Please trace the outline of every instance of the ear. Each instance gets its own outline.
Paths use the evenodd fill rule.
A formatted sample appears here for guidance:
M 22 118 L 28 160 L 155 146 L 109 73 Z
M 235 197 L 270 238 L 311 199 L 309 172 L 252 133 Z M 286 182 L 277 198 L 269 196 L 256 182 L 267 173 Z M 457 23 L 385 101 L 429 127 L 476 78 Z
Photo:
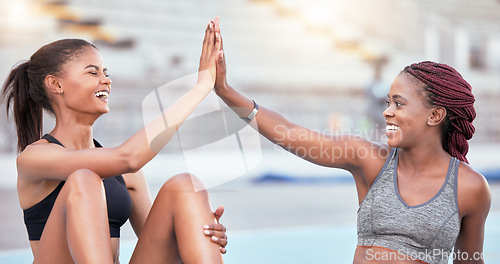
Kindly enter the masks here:
M 443 107 L 438 106 L 433 108 L 431 113 L 429 117 L 428 118 L 427 124 L 430 126 L 434 126 L 439 125 L 444 121 L 447 115 L 447 112 L 445 108 Z
M 57 77 L 53 75 L 47 75 L 44 81 L 45 85 L 51 93 L 58 94 L 59 94 L 62 89 L 61 88 Z

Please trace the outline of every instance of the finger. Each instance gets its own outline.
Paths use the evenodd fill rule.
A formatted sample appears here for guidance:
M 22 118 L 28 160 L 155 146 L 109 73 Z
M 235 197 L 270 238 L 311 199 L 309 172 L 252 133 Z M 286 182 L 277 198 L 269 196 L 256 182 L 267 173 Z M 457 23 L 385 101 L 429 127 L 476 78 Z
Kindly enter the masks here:
M 220 50 L 224 50 L 223 47 L 223 42 L 222 35 L 220 35 L 220 42 L 221 40 L 220 46 Z
M 220 37 L 220 49 L 218 50 L 223 50 L 223 43 L 221 34 L 220 25 L 220 17 L 217 16 L 214 20 L 215 30 L 215 32 L 219 33 Z
M 225 232 L 217 231 L 205 230 L 204 233 L 205 236 L 209 236 L 210 237 L 214 236 L 221 239 L 226 239 L 226 241 L 228 237 L 227 236 Z
M 210 20 L 209 23 L 207 25 L 204 38 L 203 43 L 203 49 L 204 51 L 207 47 L 209 37 L 210 29 L 210 22 L 211 24 Z
M 214 45 L 215 54 L 219 55 L 218 54 L 219 50 L 220 52 L 221 46 L 221 37 L 220 33 L 216 32 L 215 33 L 215 47 Z
M 219 32 L 220 34 L 220 18 L 218 15 L 216 18 L 215 16 L 214 22 L 215 28 L 215 32 Z
M 222 205 L 218 207 L 214 213 L 215 217 L 217 221 L 218 224 L 219 220 L 223 214 L 224 212 L 224 206 Z
M 226 232 L 226 227 L 224 225 L 218 224 L 212 224 L 208 225 L 205 225 L 204 228 L 205 230 L 214 231 L 219 231 Z
M 217 244 L 221 246 L 221 247 L 225 247 L 227 244 L 227 239 L 218 238 L 214 236 L 212 236 L 211 239 L 212 242 Z
M 215 36 L 214 35 L 215 31 L 214 33 L 214 26 L 212 22 L 209 25 L 209 32 L 208 47 L 211 48 L 213 47 L 214 41 Z
M 223 65 L 225 64 L 224 57 L 224 51 L 221 50 L 219 53 L 219 55 L 218 62 Z

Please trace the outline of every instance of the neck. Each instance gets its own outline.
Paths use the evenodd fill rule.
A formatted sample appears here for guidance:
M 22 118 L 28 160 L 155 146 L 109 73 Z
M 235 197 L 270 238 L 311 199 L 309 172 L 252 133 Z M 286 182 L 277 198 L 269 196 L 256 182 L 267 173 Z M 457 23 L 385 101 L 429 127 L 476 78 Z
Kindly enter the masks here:
M 56 124 L 54 128 L 50 133 L 52 135 L 62 143 L 66 147 L 64 148 L 75 150 L 91 148 L 95 147 L 93 141 L 93 133 L 92 126 L 94 122 L 97 118 L 66 118 L 56 115 Z
M 443 164 L 448 164 L 450 159 L 450 155 L 442 148 L 440 141 L 436 142 L 431 141 L 425 144 L 417 144 L 416 146 L 407 148 L 401 148 L 399 151 L 399 156 L 398 167 L 411 171 L 417 174 L 420 172 L 424 172 L 424 170 L 433 170 L 436 168 L 443 166 Z

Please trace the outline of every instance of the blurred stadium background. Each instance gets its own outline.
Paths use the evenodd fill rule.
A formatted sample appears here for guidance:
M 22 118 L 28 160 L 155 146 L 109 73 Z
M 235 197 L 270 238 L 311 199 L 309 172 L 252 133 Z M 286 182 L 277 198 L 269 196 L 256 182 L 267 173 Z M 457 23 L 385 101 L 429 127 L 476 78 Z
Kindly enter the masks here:
M 5 77 L 16 62 L 26 59 L 41 46 L 61 38 L 83 38 L 95 43 L 102 52 L 114 83 L 110 103 L 112 112 L 100 121 L 95 130 L 96 137 L 110 145 L 117 145 L 142 126 L 141 99 L 153 89 L 165 83 L 196 71 L 204 29 L 209 18 L 221 16 L 230 83 L 268 107 L 279 111 L 298 123 L 321 130 L 332 128 L 340 123 L 343 129 L 370 127 L 373 123 L 372 115 L 381 116 L 370 102 L 370 90 L 385 97 L 387 87 L 402 68 L 410 63 L 429 59 L 451 64 L 458 69 L 472 85 L 477 101 L 478 118 L 475 122 L 477 132 L 473 141 L 481 142 L 500 141 L 500 109 L 496 103 L 500 98 L 500 2 L 492 0 L 382 0 L 378 1 L 360 0 L 349 1 L 331 0 L 185 0 L 181 1 L 163 0 L 0 0 L 0 75 Z M 0 152 L 11 152 L 15 150 L 15 132 L 11 123 L 1 114 Z
M 143 126 L 142 99 L 155 88 L 196 71 L 205 27 L 209 19 L 220 16 L 230 83 L 261 104 L 278 111 L 299 124 L 323 131 L 359 132 L 376 140 L 380 140 L 373 131 L 381 131 L 380 118 L 389 85 L 404 66 L 414 62 L 432 60 L 451 64 L 471 83 L 476 99 L 476 133 L 471 142 L 471 164 L 490 170 L 498 168 L 499 155 L 495 151 L 500 144 L 500 0 L 349 0 L 181 0 L 0 0 L 0 76 L 4 81 L 14 64 L 26 59 L 43 45 L 61 38 L 84 38 L 96 44 L 102 52 L 113 82 L 110 104 L 111 112 L 95 123 L 94 136 L 107 146 L 118 145 Z M 248 182 L 237 182 L 211 191 L 215 204 L 227 204 L 226 223 L 233 231 L 255 228 L 317 224 L 355 223 L 356 200 L 353 185 L 290 186 L 252 187 Z M 15 195 L 15 172 L 14 163 L 16 144 L 15 130 L 12 120 L 6 119 L 3 104 L 0 110 L 0 167 L 4 173 L 0 182 L 0 196 L 9 201 L 2 211 L 20 215 Z M 317 171 L 306 164 L 296 170 L 296 160 L 286 163 L 286 159 L 273 159 L 277 150 L 263 139 L 264 158 L 260 167 L 253 173 L 256 178 L 268 173 L 281 175 L 307 171 L 317 175 L 336 174 L 330 170 Z M 27 246 L 23 233 L 19 242 L 15 239 L 23 229 L 21 217 L 5 215 L 0 217 L 0 250 Z M 166 163 L 161 159 L 149 169 L 153 174 Z M 46 117 L 44 126 L 48 133 L 54 121 Z M 351 202 L 333 201 L 338 197 L 350 197 Z M 160 181 L 153 177 L 152 185 L 153 193 Z M 255 215 L 263 212 L 269 217 L 264 220 Z M 298 197 L 316 197 L 312 203 Z M 302 210 L 308 210 L 308 216 L 296 216 Z M 500 206 L 494 201 L 493 210 L 499 210 Z M 493 186 L 495 195 L 499 187 Z

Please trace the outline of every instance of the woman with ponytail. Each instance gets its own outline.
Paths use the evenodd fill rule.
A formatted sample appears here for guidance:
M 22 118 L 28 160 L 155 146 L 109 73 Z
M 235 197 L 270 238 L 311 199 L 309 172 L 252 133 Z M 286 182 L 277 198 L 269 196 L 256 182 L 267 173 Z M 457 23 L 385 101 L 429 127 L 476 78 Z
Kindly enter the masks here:
M 491 199 L 488 185 L 484 177 L 470 167 L 466 158 L 469 140 L 475 131 L 472 122 L 475 118 L 474 101 L 470 86 L 455 69 L 447 65 L 428 61 L 413 64 L 405 68 L 395 79 L 390 88 L 385 112 L 387 144 L 379 144 L 355 135 L 329 135 L 294 124 L 278 113 L 263 107 L 246 97 L 228 84 L 226 78 L 226 64 L 223 50 L 218 60 L 215 90 L 219 97 L 242 118 L 257 128 L 260 133 L 271 141 L 298 156 L 319 165 L 347 170 L 353 175 L 358 195 L 358 240 L 353 263 L 448 263 L 449 256 L 454 256 L 454 263 L 483 263 L 482 256 L 485 221 L 490 207 Z
M 120 228 L 128 219 L 139 238 L 130 263 L 221 263 L 227 240 L 224 227 L 218 221 L 223 212 L 223 206 L 212 212 L 206 191 L 195 191 L 202 189 L 196 177 L 186 174 L 173 176 L 163 185 L 153 205 L 145 179 L 139 169 L 157 155 L 156 151 L 166 144 L 193 110 L 215 86 L 216 60 L 220 51 L 221 38 L 215 31 L 214 22 L 210 21 L 205 32 L 199 67 L 198 79 L 194 87 L 160 116 L 119 146 L 114 148 L 104 148 L 93 138 L 92 125 L 102 115 L 108 112 L 108 96 L 111 90 L 111 83 L 101 55 L 95 45 L 81 39 L 64 39 L 45 45 L 32 55 L 29 60 L 20 64 L 12 70 L 3 87 L 2 96 L 7 102 L 7 112 L 12 111 L 17 129 L 19 155 L 17 159 L 18 180 L 17 185 L 20 204 L 24 212 L 24 218 L 35 263 L 118 263 Z M 55 126 L 50 133 L 42 136 L 42 115 L 43 109 L 55 117 Z

